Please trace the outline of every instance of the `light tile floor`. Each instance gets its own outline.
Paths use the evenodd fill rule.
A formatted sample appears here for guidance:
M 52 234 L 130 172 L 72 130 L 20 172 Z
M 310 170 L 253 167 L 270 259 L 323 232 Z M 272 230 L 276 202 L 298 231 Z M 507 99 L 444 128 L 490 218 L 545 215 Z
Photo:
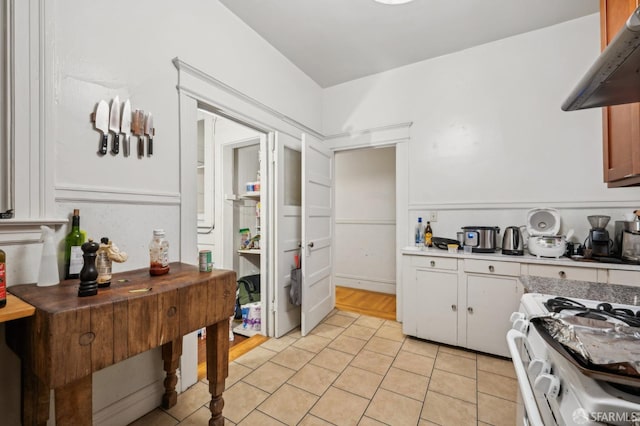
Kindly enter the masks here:
M 334 311 L 304 339 L 297 330 L 280 339 L 272 339 L 230 363 L 224 398 L 225 425 L 420 425 L 509 425 L 515 425 L 517 384 L 511 361 L 428 342 L 403 335 L 400 323 L 341 311 Z M 207 425 L 210 418 L 208 384 L 203 380 L 179 396 L 177 405 L 169 410 L 157 409 L 131 424 L 135 426 L 155 425 Z

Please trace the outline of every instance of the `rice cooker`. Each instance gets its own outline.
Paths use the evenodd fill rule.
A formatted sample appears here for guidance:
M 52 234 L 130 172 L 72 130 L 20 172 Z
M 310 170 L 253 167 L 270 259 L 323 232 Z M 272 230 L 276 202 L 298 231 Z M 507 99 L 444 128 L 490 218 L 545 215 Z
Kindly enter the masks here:
M 529 211 L 527 215 L 527 222 L 526 227 L 528 235 L 528 250 L 530 254 L 539 257 L 552 257 L 559 258 L 566 252 L 566 237 L 563 235 L 558 235 L 560 228 L 561 219 L 557 210 L 550 208 L 537 208 Z

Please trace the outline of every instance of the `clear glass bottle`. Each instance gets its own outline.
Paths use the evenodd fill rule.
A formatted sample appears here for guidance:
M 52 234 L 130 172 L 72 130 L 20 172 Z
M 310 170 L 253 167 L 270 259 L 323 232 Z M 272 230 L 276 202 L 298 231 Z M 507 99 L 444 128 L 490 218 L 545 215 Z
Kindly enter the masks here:
M 169 244 L 165 237 L 165 233 L 163 229 L 153 229 L 153 237 L 149 245 L 150 259 L 150 275 L 160 275 L 168 273 L 170 268 L 169 265 Z
M 418 247 L 424 247 L 424 228 L 421 217 L 418 217 L 418 221 L 415 228 L 415 246 Z

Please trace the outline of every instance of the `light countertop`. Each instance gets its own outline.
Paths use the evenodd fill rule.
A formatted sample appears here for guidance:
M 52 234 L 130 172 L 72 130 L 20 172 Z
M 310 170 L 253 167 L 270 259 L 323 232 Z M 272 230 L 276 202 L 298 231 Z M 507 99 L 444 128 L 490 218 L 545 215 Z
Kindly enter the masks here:
M 491 253 L 464 253 L 461 249 L 456 253 L 450 253 L 446 250 L 439 249 L 434 247 L 423 249 L 411 246 L 407 246 L 400 250 L 402 254 L 430 256 L 444 257 L 466 259 L 473 259 L 493 261 L 515 262 L 520 263 L 578 267 L 584 268 L 609 269 L 635 271 L 640 272 L 640 265 L 610 263 L 582 261 L 575 261 L 567 257 L 553 258 L 538 257 L 531 255 L 525 251 L 525 255 L 521 256 L 504 255 L 499 252 Z

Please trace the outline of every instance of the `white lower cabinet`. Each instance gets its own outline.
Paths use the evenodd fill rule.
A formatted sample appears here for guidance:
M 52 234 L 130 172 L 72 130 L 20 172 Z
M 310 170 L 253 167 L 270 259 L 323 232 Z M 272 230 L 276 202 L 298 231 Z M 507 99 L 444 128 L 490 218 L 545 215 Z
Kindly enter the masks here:
M 421 256 L 403 256 L 404 265 L 403 270 L 404 300 L 403 313 L 403 333 L 429 340 L 450 344 L 457 345 L 457 331 L 458 323 L 457 314 L 458 284 L 457 261 L 453 259 L 434 259 Z
M 509 318 L 512 312 L 517 311 L 522 289 L 517 277 L 519 273 L 519 264 L 515 263 L 472 261 L 414 255 L 403 255 L 403 333 L 416 337 L 441 343 L 464 347 L 488 353 L 504 356 L 509 356 L 506 341 L 506 334 L 510 326 Z
M 511 327 L 510 316 L 513 312 L 518 310 L 519 302 L 522 292 L 517 278 L 511 277 L 492 276 L 473 274 L 467 274 L 466 279 L 467 300 L 466 317 L 466 328 L 467 332 L 466 347 L 480 351 L 508 357 L 509 353 L 505 336 Z

